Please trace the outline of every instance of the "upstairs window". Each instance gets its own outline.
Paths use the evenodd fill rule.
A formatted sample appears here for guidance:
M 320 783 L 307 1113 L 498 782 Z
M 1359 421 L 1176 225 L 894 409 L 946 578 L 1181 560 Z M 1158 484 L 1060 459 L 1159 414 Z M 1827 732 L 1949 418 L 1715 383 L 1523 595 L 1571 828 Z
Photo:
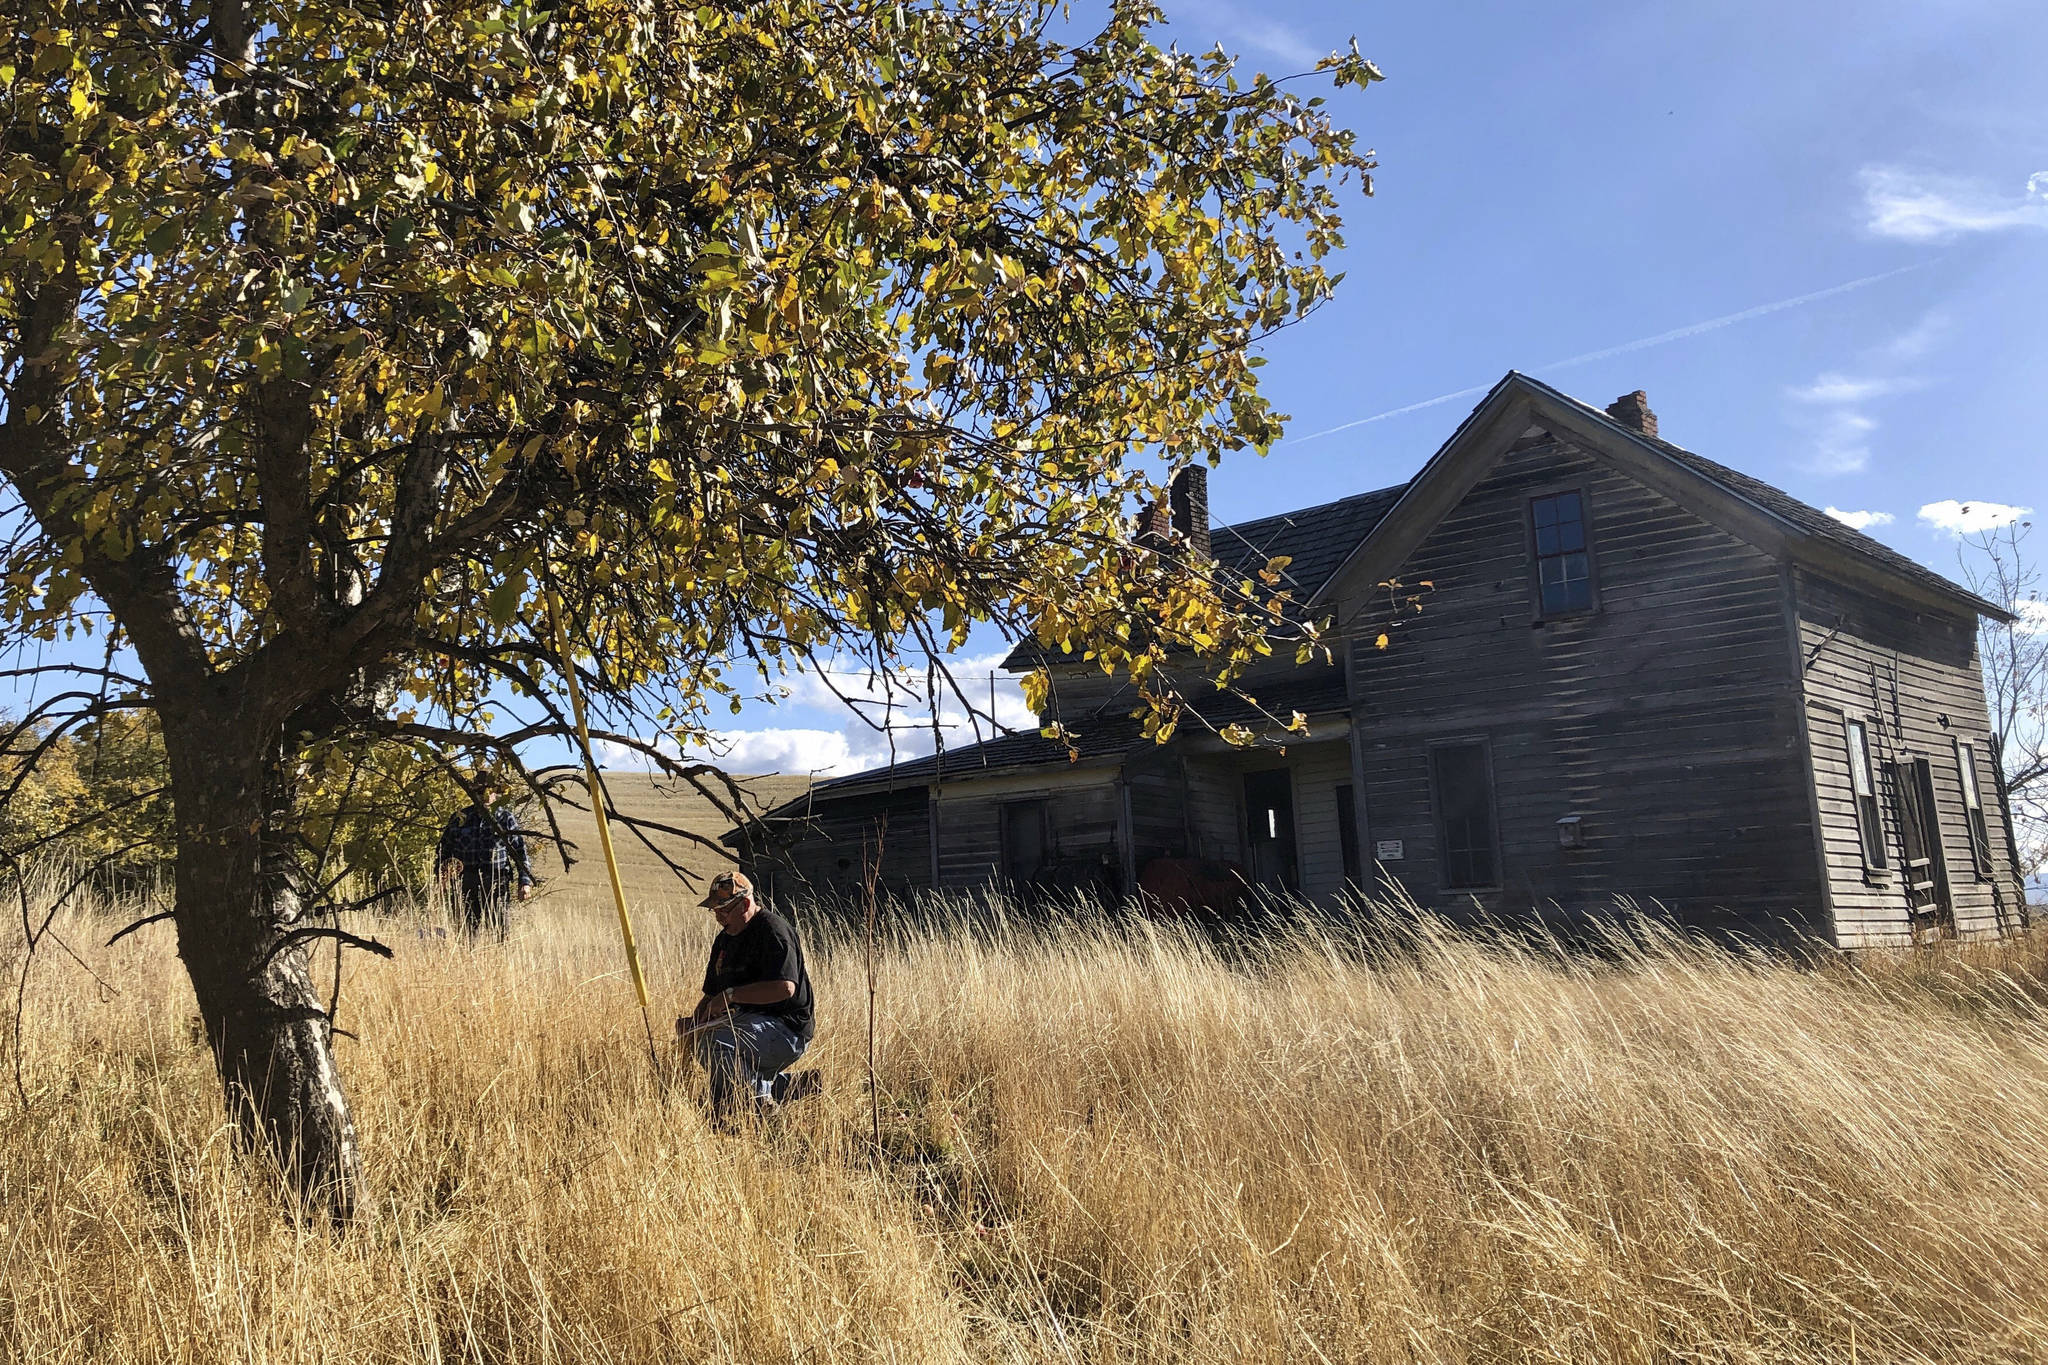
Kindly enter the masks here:
M 1980 787 L 1975 760 L 1974 746 L 1958 739 L 1955 748 L 1975 871 L 1980 880 L 1989 879 L 1992 869 L 1990 837 L 1982 805 Z
M 1866 724 L 1860 720 L 1851 719 L 1845 722 L 1851 782 L 1864 867 L 1871 872 L 1884 870 L 1887 864 L 1881 816 L 1869 754 Z
M 1482 889 L 1500 885 L 1489 755 L 1484 742 L 1447 742 L 1433 746 L 1429 753 L 1444 888 L 1449 890 Z
M 1592 611 L 1593 589 L 1583 496 L 1572 490 L 1532 499 L 1531 512 L 1540 613 L 1545 618 Z

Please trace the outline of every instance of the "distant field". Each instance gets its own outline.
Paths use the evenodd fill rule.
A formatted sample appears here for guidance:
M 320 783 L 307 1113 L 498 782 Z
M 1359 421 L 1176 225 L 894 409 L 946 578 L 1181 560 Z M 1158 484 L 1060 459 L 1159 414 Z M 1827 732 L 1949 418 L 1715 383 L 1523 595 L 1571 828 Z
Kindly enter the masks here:
M 690 840 L 649 833 L 649 839 L 699 880 L 683 884 L 655 853 L 625 828 L 614 825 L 614 841 L 630 903 L 668 900 L 686 894 L 692 884 L 700 889 L 709 876 L 732 868 L 732 862 Z M 604 775 L 615 804 L 625 812 L 718 840 L 730 826 L 714 805 L 691 788 L 643 774 L 614 772 Z M 543 878 L 543 893 L 578 898 L 591 893 L 609 897 L 609 888 L 592 817 L 586 812 L 564 811 L 561 816 L 564 835 L 578 845 L 575 855 L 580 861 L 565 875 L 553 846 L 534 841 L 534 871 Z M 738 777 L 757 813 L 807 791 L 809 778 L 769 775 Z

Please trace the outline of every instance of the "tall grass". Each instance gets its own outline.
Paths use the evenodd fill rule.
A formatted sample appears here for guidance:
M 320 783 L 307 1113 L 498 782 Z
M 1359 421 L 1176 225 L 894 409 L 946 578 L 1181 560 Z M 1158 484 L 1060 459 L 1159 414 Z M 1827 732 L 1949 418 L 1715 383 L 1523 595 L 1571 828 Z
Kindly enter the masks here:
M 701 1121 L 690 1086 L 658 1087 L 604 906 L 551 901 L 527 914 L 508 943 L 469 947 L 414 919 L 376 921 L 398 960 L 346 964 L 340 1042 L 365 1147 L 373 1213 L 343 1233 L 283 1219 L 268 1177 L 227 1132 L 164 927 L 97 950 L 116 920 L 74 914 L 59 925 L 107 988 L 55 955 L 40 957 L 27 994 L 22 1071 L 31 1104 L 0 1110 L 0 1358 L 39 1361 L 1851 1361 L 2021 1361 L 2048 1355 L 2048 943 L 1800 967 L 1639 932 L 1597 957 L 1416 927 L 1393 942 L 1319 934 L 1306 919 L 1236 946 L 1110 916 L 1043 933 L 993 920 L 898 923 L 880 956 L 882 1153 L 868 1143 L 859 951 L 821 931 L 812 952 L 824 1027 L 810 1057 L 828 1089 L 761 1129 L 720 1135 Z M 644 909 L 641 928 L 667 1017 L 688 1004 L 712 926 L 696 910 Z

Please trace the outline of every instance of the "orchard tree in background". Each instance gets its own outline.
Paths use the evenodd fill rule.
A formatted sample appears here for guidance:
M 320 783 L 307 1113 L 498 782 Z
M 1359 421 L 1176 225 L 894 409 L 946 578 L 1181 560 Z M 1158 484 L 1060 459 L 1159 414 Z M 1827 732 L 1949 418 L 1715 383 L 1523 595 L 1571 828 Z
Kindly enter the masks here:
M 876 661 L 960 641 L 978 620 L 1080 650 L 1149 686 L 1163 726 L 1179 704 L 1156 665 L 1170 648 L 1200 647 L 1226 672 L 1270 647 L 1278 606 L 1257 583 L 1225 583 L 1131 537 L 1130 509 L 1157 497 L 1167 469 L 1275 438 L 1250 345 L 1325 301 L 1340 224 L 1335 186 L 1373 164 L 1320 105 L 1227 59 L 1160 49 L 1153 4 L 1113 0 L 1095 36 L 1069 43 L 1058 7 L 1021 0 L 770 0 L 689 7 L 646 0 L 463 0 L 369 7 L 224 0 L 24 0 L 0 50 L 0 468 L 17 503 L 0 515 L 0 614 L 10 645 L 91 636 L 46 732 L 140 708 L 160 723 L 175 817 L 175 934 L 236 1120 L 268 1143 L 301 1194 L 347 1216 L 358 1196 L 358 1151 L 308 950 L 341 937 L 310 813 L 335 810 L 368 756 L 389 771 L 455 754 L 510 762 L 519 745 L 563 730 L 545 591 L 559 591 L 582 678 L 620 744 L 673 754 L 777 670 L 844 648 Z M 1365 85 L 1379 74 L 1353 51 L 1321 63 L 1322 85 Z
M 2008 622 L 1983 622 L 1979 644 L 1992 726 L 2001 741 L 1999 759 L 2014 830 L 2020 877 L 2025 881 L 2039 876 L 2048 865 L 2048 602 L 2041 597 L 2041 572 L 2024 545 L 2032 530 L 2032 522 L 2018 522 L 1965 537 L 1958 555 L 1964 577 L 1972 591 L 2009 612 Z

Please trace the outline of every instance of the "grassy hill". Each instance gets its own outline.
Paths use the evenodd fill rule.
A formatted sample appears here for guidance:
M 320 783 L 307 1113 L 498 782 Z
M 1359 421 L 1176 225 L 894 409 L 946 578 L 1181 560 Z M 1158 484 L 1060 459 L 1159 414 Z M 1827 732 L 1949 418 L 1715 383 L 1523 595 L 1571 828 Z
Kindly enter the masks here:
M 630 904 L 667 901 L 687 892 L 697 897 L 706 879 L 733 866 L 727 858 L 690 840 L 650 832 L 648 839 L 698 879 L 684 884 L 640 838 L 614 822 L 613 835 Z M 641 773 L 608 772 L 604 777 L 616 808 L 628 814 L 691 831 L 715 841 L 731 827 L 715 806 L 689 786 Z M 562 833 L 577 846 L 572 855 L 579 861 L 565 874 L 558 854 L 551 845 L 535 843 L 534 871 L 543 879 L 542 894 L 580 899 L 590 895 L 609 896 L 607 879 L 593 820 L 587 811 L 561 811 Z M 766 809 L 805 792 L 810 780 L 802 776 L 765 775 L 738 777 L 755 809 Z

